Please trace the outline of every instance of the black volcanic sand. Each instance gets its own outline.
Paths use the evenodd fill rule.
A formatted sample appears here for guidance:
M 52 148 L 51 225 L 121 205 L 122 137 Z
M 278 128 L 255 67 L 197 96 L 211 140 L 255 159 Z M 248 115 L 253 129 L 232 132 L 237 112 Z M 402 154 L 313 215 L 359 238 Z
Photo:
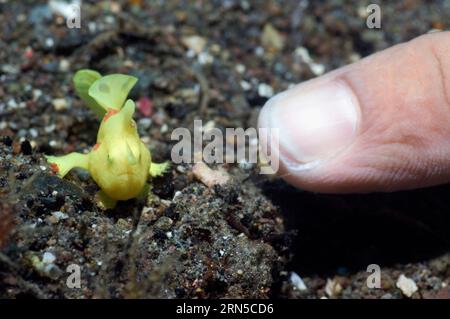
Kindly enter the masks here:
M 0 166 L 0 298 L 77 298 L 108 297 L 115 298 L 149 297 L 164 298 L 322 298 L 403 298 L 395 283 L 402 273 L 414 280 L 420 290 L 412 298 L 449 298 L 450 268 L 450 185 L 400 193 L 342 196 L 313 194 L 292 188 L 279 179 L 258 175 L 258 168 L 245 165 L 228 165 L 223 167 L 232 178 L 227 185 L 209 188 L 194 178 L 190 165 L 173 165 L 169 173 L 153 181 L 153 195 L 147 199 L 122 202 L 113 210 L 100 210 L 95 197 L 98 187 L 85 171 L 74 170 L 64 180 L 54 176 L 44 158 L 44 154 L 62 155 L 72 151 L 86 152 L 95 143 L 98 121 L 74 93 L 70 78 L 80 68 L 93 68 L 104 74 L 120 72 L 137 76 L 140 80 L 130 96 L 136 100 L 147 96 L 153 103 L 152 115 L 148 117 L 137 111 L 135 117 L 140 133 L 156 161 L 170 160 L 172 129 L 179 127 L 193 128 L 194 118 L 222 129 L 229 127 L 254 127 L 259 110 L 271 94 L 318 75 L 321 67 L 328 71 L 400 42 L 409 40 L 432 29 L 449 29 L 450 11 L 443 1 L 405 1 L 382 5 L 382 30 L 366 29 L 364 13 L 368 0 L 356 5 L 337 0 L 324 4 L 302 1 L 240 1 L 231 0 L 178 5 L 176 1 L 163 1 L 151 5 L 144 1 L 82 2 L 82 29 L 68 29 L 63 18 L 52 14 L 45 1 L 11 1 L 0 4 Z M 382 286 L 379 290 L 366 288 L 367 266 L 376 263 L 382 267 Z M 81 266 L 81 289 L 71 289 L 66 284 L 70 264 Z M 303 279 L 308 290 L 296 289 L 290 280 L 292 271 Z M 304 47 L 318 67 L 304 62 Z M 189 45 L 185 40 L 195 34 L 202 38 Z

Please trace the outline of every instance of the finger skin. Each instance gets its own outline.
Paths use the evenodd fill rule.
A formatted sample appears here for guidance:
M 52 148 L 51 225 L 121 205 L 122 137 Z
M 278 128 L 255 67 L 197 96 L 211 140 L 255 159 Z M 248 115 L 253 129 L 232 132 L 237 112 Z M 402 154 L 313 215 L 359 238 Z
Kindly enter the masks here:
M 387 191 L 403 190 L 429 186 L 444 183 L 450 181 L 450 32 L 440 32 L 419 37 L 409 42 L 398 45 L 316 79 L 300 84 L 289 91 L 289 95 L 293 97 L 312 87 L 318 88 L 331 81 L 337 81 L 348 87 L 355 94 L 360 110 L 360 114 L 357 136 L 352 144 L 336 156 L 322 160 L 320 164 L 308 169 L 302 169 L 303 165 L 296 158 L 280 149 L 280 167 L 279 174 L 290 183 L 306 190 L 337 193 Z M 263 127 L 266 122 L 266 105 L 260 115 L 259 126 Z M 272 107 L 283 108 L 283 103 L 275 98 Z

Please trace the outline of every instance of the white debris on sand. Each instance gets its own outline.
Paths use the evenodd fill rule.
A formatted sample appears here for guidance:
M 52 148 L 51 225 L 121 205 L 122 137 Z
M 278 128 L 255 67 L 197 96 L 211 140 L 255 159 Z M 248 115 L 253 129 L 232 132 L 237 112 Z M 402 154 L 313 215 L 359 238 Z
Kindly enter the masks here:
M 281 34 L 274 26 L 269 23 L 265 25 L 261 34 L 261 43 L 263 47 L 269 50 L 279 51 L 283 49 L 285 42 L 284 38 Z
M 219 170 L 214 170 L 210 168 L 203 162 L 198 162 L 193 166 L 192 171 L 195 177 L 200 181 L 207 186 L 211 188 L 215 185 L 224 185 L 229 182 L 230 177 L 225 171 Z
M 411 279 L 407 277 L 403 274 L 401 274 L 398 279 L 396 283 L 396 287 L 399 288 L 406 297 L 411 298 L 414 293 L 418 291 L 418 288 L 415 282 Z

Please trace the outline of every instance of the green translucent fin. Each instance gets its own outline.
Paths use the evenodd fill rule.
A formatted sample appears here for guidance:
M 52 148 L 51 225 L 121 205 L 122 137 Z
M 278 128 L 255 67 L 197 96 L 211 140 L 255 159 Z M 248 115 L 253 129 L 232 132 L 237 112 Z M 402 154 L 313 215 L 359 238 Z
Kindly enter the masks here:
M 115 200 L 109 197 L 104 191 L 101 190 L 97 192 L 95 198 L 96 203 L 100 206 L 101 209 L 111 209 L 115 208 L 116 204 L 117 204 L 117 200 Z
M 83 154 L 74 152 L 63 156 L 44 156 L 51 165 L 52 170 L 58 174 L 59 176 L 63 177 L 72 169 L 76 167 L 81 168 L 88 170 L 89 154 Z
M 101 78 L 101 74 L 93 70 L 84 69 L 77 71 L 73 78 L 73 81 L 75 89 L 80 98 L 85 102 L 87 106 L 93 110 L 98 117 L 102 118 L 107 110 L 97 103 L 89 94 L 89 89 L 93 83 Z
M 170 166 L 170 163 L 168 162 L 160 163 L 156 163 L 152 162 L 150 165 L 149 173 L 151 177 L 157 177 L 161 176 L 167 171 Z
M 129 93 L 134 86 L 138 80 L 137 78 L 132 76 L 121 74 L 112 74 L 100 78 L 91 85 L 89 89 L 89 96 L 93 98 L 96 102 L 106 109 L 110 109 L 111 108 L 119 110 L 121 109 Z

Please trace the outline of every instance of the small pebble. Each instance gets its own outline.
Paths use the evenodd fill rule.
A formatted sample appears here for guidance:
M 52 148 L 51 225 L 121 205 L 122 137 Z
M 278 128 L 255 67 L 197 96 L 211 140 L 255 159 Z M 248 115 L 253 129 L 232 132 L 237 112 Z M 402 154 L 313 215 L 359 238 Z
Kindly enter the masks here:
M 172 201 L 176 201 L 174 200 L 181 195 L 182 195 L 182 192 L 180 191 L 176 191 L 173 197 Z
M 186 173 L 186 168 L 182 165 L 178 165 L 176 168 L 177 171 L 182 174 Z
M 54 216 L 53 215 L 48 217 L 48 221 L 52 224 L 57 224 L 59 220 Z
M 186 57 L 189 58 L 194 58 L 196 54 L 194 50 L 190 49 L 186 52 Z
M 27 17 L 25 14 L 18 14 L 17 16 L 17 20 L 18 22 L 22 22 L 26 21 Z
M 304 47 L 299 47 L 295 50 L 295 54 L 300 57 L 303 61 L 305 63 L 309 66 L 311 71 L 314 75 L 318 76 L 322 75 L 325 71 L 325 66 L 322 64 L 315 63 L 311 57 L 308 50 Z
M 31 128 L 29 131 L 29 133 L 32 138 L 36 138 L 38 136 L 38 132 L 35 128 Z
M 333 297 L 337 297 L 341 293 L 343 289 L 341 285 L 337 280 L 333 279 L 328 279 L 325 287 L 325 291 L 327 295 L 331 298 Z
M 66 99 L 62 98 L 57 98 L 52 101 L 53 107 L 54 105 L 55 110 L 62 110 L 67 108 L 67 103 Z
M 50 140 L 49 143 L 49 144 L 52 148 L 56 148 L 60 146 L 60 142 L 54 140 Z
M 45 41 L 45 45 L 48 47 L 53 47 L 54 45 L 54 40 L 51 38 L 47 38 Z
M 78 7 L 81 3 L 81 0 L 71 0 L 67 1 L 61 0 L 50 0 L 48 5 L 51 12 L 57 15 L 60 15 L 67 19 L 72 18 L 74 13 L 73 12 L 72 5 L 78 5 Z
M 325 71 L 325 66 L 323 64 L 313 63 L 310 66 L 310 68 L 313 74 L 317 76 L 318 76 L 322 75 Z
M 66 214 L 60 211 L 55 211 L 57 212 L 53 212 L 52 215 L 53 216 L 59 221 L 59 220 L 63 220 L 68 218 L 69 216 Z
M 54 131 L 56 127 L 56 125 L 55 124 L 51 124 L 51 125 L 46 126 L 44 129 L 46 133 L 50 133 Z
M 59 64 L 59 71 L 63 72 L 67 72 L 70 68 L 70 62 L 66 59 L 62 59 Z
M 33 100 L 35 101 L 39 99 L 39 97 L 41 97 L 43 93 L 42 91 L 38 89 L 34 89 L 33 92 Z
M 396 287 L 400 289 L 405 296 L 409 298 L 412 297 L 413 294 L 418 291 L 418 288 L 415 282 L 411 279 L 407 277 L 403 274 L 401 274 L 396 283 Z
M 18 107 L 18 103 L 14 100 L 16 99 L 12 99 L 8 100 L 7 104 L 8 108 L 13 109 L 19 108 Z
M 269 85 L 265 83 L 260 83 L 258 87 L 258 94 L 259 96 L 269 98 L 273 96 L 274 94 L 273 88 Z
M 15 66 L 8 64 L 1 66 L 1 70 L 5 73 L 10 74 L 18 74 L 20 69 Z
M 55 255 L 49 252 L 45 252 L 43 255 L 42 262 L 46 264 L 50 264 L 54 263 L 56 259 Z
M 153 114 L 153 104 L 149 97 L 142 97 L 137 101 L 137 105 L 138 109 L 144 116 L 149 117 Z
M 173 223 L 173 220 L 170 218 L 165 216 L 161 216 L 155 224 L 155 228 L 165 231 L 168 231 L 171 227 Z
M 152 120 L 149 118 L 143 118 L 138 121 L 138 126 L 142 129 L 144 130 L 149 129 L 152 123 Z
M 105 23 L 110 24 L 110 25 L 115 24 L 115 22 L 116 20 L 114 16 L 109 15 L 105 17 Z
M 198 56 L 198 62 L 202 65 L 212 64 L 214 60 L 214 57 L 210 54 L 207 52 L 200 52 L 200 54 Z
M 298 290 L 303 291 L 307 290 L 307 287 L 302 279 L 297 273 L 293 272 L 291 272 L 290 279 L 291 284 Z
M 88 28 L 90 32 L 91 33 L 92 33 L 96 32 L 97 28 L 97 24 L 95 22 L 91 21 L 88 24 Z
M 244 80 L 243 80 L 241 81 L 240 82 L 241 88 L 245 91 L 249 91 L 252 87 L 252 85 L 248 82 Z
M 264 48 L 275 51 L 278 51 L 284 48 L 285 41 L 283 37 L 278 30 L 269 23 L 264 26 L 261 36 L 261 43 L 264 47 Z
M 246 69 L 244 65 L 242 64 L 237 64 L 236 67 L 236 71 L 241 74 L 243 74 L 244 73 Z
M 144 144 L 148 144 L 146 145 L 150 144 L 150 137 L 148 136 L 143 136 L 142 138 L 141 136 L 141 140 Z
M 264 48 L 260 47 L 256 47 L 255 51 L 255 55 L 259 56 L 263 56 L 265 51 L 264 52 Z
M 181 40 L 184 45 L 195 53 L 198 54 L 204 50 L 206 43 L 206 39 L 200 36 L 196 35 L 192 35 L 192 36 L 183 37 Z
M 240 160 L 239 164 L 239 168 L 243 169 L 244 170 L 249 170 L 253 168 L 254 164 L 244 159 Z

